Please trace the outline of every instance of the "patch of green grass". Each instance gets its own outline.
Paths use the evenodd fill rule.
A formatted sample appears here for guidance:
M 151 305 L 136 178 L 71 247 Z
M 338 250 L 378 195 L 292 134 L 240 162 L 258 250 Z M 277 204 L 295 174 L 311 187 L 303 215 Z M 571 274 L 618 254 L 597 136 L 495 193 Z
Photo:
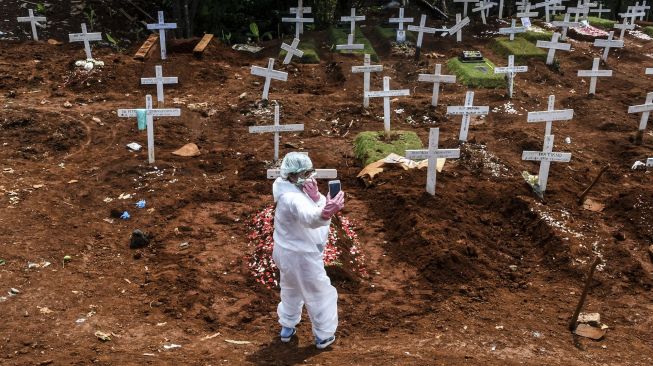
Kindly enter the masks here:
M 372 61 L 378 62 L 379 58 L 377 54 L 369 40 L 363 34 L 357 26 L 356 31 L 354 38 L 354 44 L 363 44 L 364 48 L 360 50 L 335 50 L 335 45 L 343 44 L 347 44 L 348 33 L 344 30 L 339 28 L 332 27 L 328 29 L 328 33 L 330 41 L 333 45 L 334 52 L 337 52 L 345 54 L 350 54 L 359 55 L 370 54 Z
M 508 37 L 501 37 L 494 39 L 489 46 L 496 52 L 504 56 L 515 55 L 515 61 L 526 61 L 531 58 L 536 58 L 546 60 L 547 53 L 524 38 L 515 37 L 514 41 L 510 41 Z
M 519 37 L 523 38 L 533 43 L 535 43 L 539 40 L 550 41 L 552 37 L 553 33 L 548 31 L 543 32 L 525 31 L 527 32 L 517 34 L 516 36 Z
M 588 21 L 590 25 L 596 27 L 600 28 L 604 28 L 612 30 L 617 21 L 613 20 L 612 20 L 604 18 L 592 17 L 588 17 Z M 564 16 L 563 14 L 559 14 L 554 17 L 554 20 L 564 20 Z M 570 20 L 573 21 L 573 17 L 570 17 Z
M 463 63 L 456 57 L 449 60 L 447 64 L 449 70 L 453 72 L 457 75 L 457 81 L 469 87 L 492 88 L 502 88 L 507 86 L 504 75 L 502 74 L 494 74 L 495 65 L 487 59 L 484 59 L 484 62 L 468 63 Z
M 304 53 L 301 59 L 301 63 L 308 64 L 320 64 L 320 58 L 314 40 L 310 39 L 306 39 L 301 41 L 300 42 L 298 48 Z M 279 54 L 279 57 L 283 59 L 286 55 L 286 51 L 282 49 Z M 284 42 L 291 45 L 292 39 L 289 39 Z
M 388 40 L 390 42 L 396 41 L 397 28 L 388 28 L 378 25 L 374 27 L 374 31 L 381 37 Z M 410 41 L 414 43 L 416 42 L 416 37 L 415 33 L 406 30 L 406 40 Z
M 423 145 L 416 133 L 411 131 L 391 131 L 387 137 L 384 131 L 366 131 L 358 134 L 354 141 L 354 152 L 357 159 L 362 162 L 364 166 L 382 159 L 391 153 L 405 156 L 405 150 L 411 150 L 422 149 Z
M 652 37 L 653 37 L 653 26 L 646 26 L 648 27 L 644 27 L 643 31 L 648 35 Z

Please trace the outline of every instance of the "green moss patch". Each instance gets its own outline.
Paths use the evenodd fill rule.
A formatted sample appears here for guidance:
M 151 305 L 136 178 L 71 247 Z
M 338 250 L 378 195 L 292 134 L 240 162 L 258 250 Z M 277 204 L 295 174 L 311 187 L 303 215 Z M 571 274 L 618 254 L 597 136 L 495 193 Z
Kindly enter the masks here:
M 468 63 L 463 63 L 457 58 L 452 58 L 447 63 L 448 69 L 455 73 L 457 76 L 457 81 L 469 87 L 492 88 L 502 88 L 507 86 L 505 79 L 504 74 L 494 74 L 495 65 L 487 59 L 484 59 L 484 62 Z
M 646 26 L 648 27 L 644 27 L 643 31 L 648 35 L 652 37 L 653 37 L 653 26 Z
M 527 31 L 526 32 L 517 34 L 517 37 L 520 37 L 525 39 L 533 43 L 535 43 L 539 40 L 550 41 L 552 37 L 553 33 L 554 32 L 545 31 L 541 32 Z
M 493 40 L 490 46 L 495 52 L 504 56 L 514 55 L 516 61 L 526 61 L 531 58 L 536 58 L 546 60 L 547 53 L 524 38 L 515 37 L 514 41 L 510 41 L 508 37 L 501 37 Z
M 374 31 L 381 37 L 388 40 L 390 42 L 396 42 L 396 36 L 397 28 L 386 28 L 378 25 L 374 27 Z M 406 30 L 406 40 L 410 41 L 414 43 L 416 42 L 416 37 L 415 33 Z
M 360 55 L 366 54 L 370 54 L 372 61 L 379 62 L 379 58 L 377 54 L 369 40 L 363 34 L 357 26 L 356 31 L 354 38 L 354 43 L 359 44 L 363 44 L 364 48 L 361 50 L 336 50 L 335 47 L 336 45 L 347 44 L 348 33 L 344 30 L 339 28 L 331 27 L 328 31 L 330 41 L 333 45 L 333 50 L 338 53 Z
M 364 166 L 382 159 L 391 153 L 405 156 L 405 150 L 423 149 L 423 145 L 416 133 L 411 131 L 391 131 L 388 136 L 382 131 L 366 131 L 358 134 L 354 142 L 354 152 L 357 159 L 362 162 Z
M 593 17 L 588 17 L 588 21 L 590 25 L 595 27 L 608 29 L 612 30 L 617 21 L 608 19 L 603 18 Z M 564 15 L 560 14 L 560 15 L 555 15 L 554 20 L 564 20 Z M 570 17 L 570 20 L 573 21 L 573 17 Z
M 301 59 L 301 63 L 308 64 L 320 64 L 320 58 L 314 40 L 310 39 L 306 39 L 301 41 L 300 42 L 298 48 L 305 53 L 304 54 Z M 282 49 L 279 54 L 279 57 L 283 59 L 286 55 L 286 51 Z M 289 40 L 285 40 L 285 43 L 290 44 L 292 43 L 292 39 L 287 39 Z

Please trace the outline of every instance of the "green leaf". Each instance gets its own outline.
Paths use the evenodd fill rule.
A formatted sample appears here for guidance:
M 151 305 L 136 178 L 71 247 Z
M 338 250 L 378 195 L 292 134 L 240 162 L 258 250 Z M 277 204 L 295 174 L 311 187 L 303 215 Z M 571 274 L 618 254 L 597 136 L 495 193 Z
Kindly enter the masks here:
M 249 24 L 250 31 L 254 37 L 259 38 L 259 30 L 257 24 L 254 22 L 253 22 Z
M 118 45 L 118 41 L 115 40 L 109 33 L 105 33 L 107 39 L 112 45 L 116 46 Z

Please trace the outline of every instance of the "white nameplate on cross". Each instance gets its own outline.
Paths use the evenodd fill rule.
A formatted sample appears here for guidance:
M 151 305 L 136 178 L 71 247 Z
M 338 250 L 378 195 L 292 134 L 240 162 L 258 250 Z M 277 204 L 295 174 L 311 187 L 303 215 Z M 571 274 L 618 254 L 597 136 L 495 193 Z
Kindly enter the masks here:
M 461 127 L 460 128 L 459 140 L 463 142 L 467 141 L 468 133 L 470 122 L 470 117 L 473 115 L 487 115 L 489 112 L 489 106 L 473 106 L 474 92 L 470 91 L 466 93 L 465 106 L 447 106 L 447 114 L 452 115 L 462 115 Z
M 304 131 L 304 124 L 296 124 L 280 125 L 279 120 L 280 120 L 279 107 L 278 105 L 275 105 L 274 116 L 274 124 L 269 126 L 253 126 L 249 127 L 249 133 L 274 133 L 274 161 L 277 161 L 279 158 L 279 144 L 280 132 L 287 132 Z
M 152 24 L 147 24 L 147 29 L 152 30 L 159 30 L 160 49 L 161 53 L 161 59 L 164 60 L 167 58 L 166 39 L 166 33 L 165 33 L 167 29 L 177 29 L 177 23 L 165 23 L 164 15 L 164 11 L 158 11 L 158 23 Z
M 383 71 L 383 65 L 371 65 L 371 58 L 369 54 L 364 54 L 364 66 L 352 66 L 352 73 L 364 73 L 364 84 L 363 89 L 364 101 L 363 105 L 365 108 L 369 107 L 369 97 L 366 96 L 366 94 L 370 89 L 370 73 L 375 72 L 379 72 Z
M 529 71 L 527 66 L 514 66 L 514 55 L 509 55 L 508 62 L 508 67 L 495 67 L 494 72 L 496 74 L 506 74 L 508 78 L 508 85 L 509 97 L 512 98 L 513 94 L 514 78 L 516 73 L 525 72 Z
M 482 0 L 478 2 L 478 7 L 472 9 L 472 12 L 480 12 L 482 20 L 483 25 L 487 24 L 486 14 L 486 10 L 487 11 L 493 7 L 493 3 L 486 3 Z
M 418 32 L 418 35 L 416 45 L 417 48 L 421 48 L 423 39 L 423 34 L 426 33 L 434 34 L 436 32 L 436 28 L 426 27 L 426 21 L 427 15 L 423 14 L 422 13 L 419 26 L 409 25 L 407 30 L 411 31 Z
M 645 75 L 653 75 L 653 68 L 646 68 L 645 71 Z
M 607 62 L 607 60 L 610 48 L 624 48 L 624 40 L 613 40 L 614 31 L 610 31 L 608 39 L 595 39 L 594 46 L 604 48 L 603 54 L 602 56 L 602 60 Z
M 148 157 L 148 161 L 151 165 L 155 162 L 154 147 L 154 134 L 153 117 L 179 117 L 181 113 L 180 109 L 154 109 L 152 105 L 152 96 L 148 94 L 146 97 L 146 109 L 145 107 L 147 122 Z M 118 117 L 127 118 L 133 118 L 138 116 L 137 109 L 118 109 Z
M 412 23 L 414 20 L 414 18 L 405 18 L 404 15 L 404 8 L 403 7 L 399 8 L 399 16 L 396 18 L 391 18 L 389 19 L 389 23 L 398 23 L 398 27 L 396 40 L 398 43 L 405 42 L 404 22 L 405 23 Z M 399 36 L 403 33 L 403 38 Z
M 44 22 L 46 21 L 46 17 L 40 16 L 34 16 L 33 9 L 28 9 L 28 17 L 17 17 L 17 22 L 27 22 L 31 23 L 32 35 L 34 41 L 38 41 L 38 35 L 36 26 L 44 27 L 44 25 L 42 25 L 38 22 Z
M 577 77 L 590 77 L 591 79 L 590 83 L 589 94 L 592 95 L 596 93 L 597 77 L 611 77 L 613 73 L 612 70 L 599 70 L 600 58 L 594 58 L 593 62 L 593 66 L 591 70 L 579 70 Z
M 547 41 L 537 40 L 536 46 L 540 48 L 546 48 L 549 50 L 546 62 L 547 65 L 552 65 L 554 60 L 555 52 L 556 50 L 560 50 L 569 51 L 572 45 L 568 43 L 559 43 L 558 41 L 560 37 L 560 33 L 554 32 L 552 36 L 552 41 Z
M 295 23 L 295 38 L 299 38 L 299 37 L 303 32 L 303 23 L 313 23 L 315 18 L 304 18 L 303 15 L 305 14 L 309 14 L 312 12 L 312 8 L 303 6 L 303 0 L 298 0 L 298 7 L 294 8 L 290 8 L 290 13 L 295 15 L 295 17 L 283 17 L 281 22 L 291 23 Z
M 263 90 L 262 100 L 266 100 L 268 99 L 270 84 L 272 79 L 277 80 L 283 81 L 287 81 L 288 76 L 287 72 L 278 71 L 273 69 L 274 65 L 274 58 L 269 58 L 268 63 L 268 67 L 264 68 L 256 66 L 251 66 L 251 74 L 258 76 L 265 77 L 264 89 Z
M 454 0 L 454 3 L 463 3 L 463 15 L 466 16 L 467 16 L 468 12 L 468 3 L 477 3 L 480 1 L 478 0 Z
M 428 150 L 406 150 L 406 158 L 413 160 L 419 160 L 428 159 L 426 191 L 433 196 L 435 193 L 437 169 L 437 159 L 446 158 L 444 159 L 460 158 L 460 149 L 438 149 L 439 133 L 439 128 L 431 128 L 429 132 L 429 139 Z
M 627 113 L 642 113 L 638 130 L 642 132 L 646 129 L 650 113 L 653 109 L 653 92 L 649 92 L 645 101 L 645 104 L 641 105 L 630 106 Z
M 615 23 L 614 28 L 619 29 L 620 29 L 620 33 L 619 40 L 623 40 L 624 39 L 624 35 L 626 30 L 631 30 L 635 29 L 635 24 L 629 24 L 627 18 L 623 18 L 623 23 Z
M 371 91 L 365 92 L 365 97 L 370 98 L 377 98 L 375 97 L 383 98 L 384 102 L 384 129 L 386 133 L 390 132 L 391 102 L 390 97 L 407 96 L 411 95 L 409 89 L 391 90 L 390 87 L 390 77 L 383 77 L 383 91 Z
M 459 14 L 456 14 L 456 24 L 450 28 L 449 27 L 448 33 L 450 35 L 454 35 L 452 34 L 456 33 L 457 42 L 461 42 L 462 40 L 462 28 L 470 23 L 470 19 L 469 17 L 465 17 L 465 18 L 461 20 L 461 14 L 457 13 Z M 441 36 L 444 37 L 448 34 L 447 33 L 442 33 Z
M 538 182 L 541 192 L 545 192 L 547 186 L 550 164 L 552 162 L 569 162 L 571 159 L 571 153 L 553 152 L 554 135 L 545 135 L 543 151 L 523 151 L 522 160 L 531 161 L 540 161 L 540 167 L 538 177 Z
M 440 83 L 456 83 L 456 75 L 441 75 L 441 64 L 436 64 L 434 74 L 418 74 L 418 82 L 427 82 L 433 84 L 432 103 L 433 107 L 438 105 Z
M 555 27 L 559 27 L 562 28 L 562 35 L 560 39 L 562 40 L 566 40 L 567 36 L 568 28 L 573 28 L 580 27 L 582 23 L 576 22 L 571 22 L 570 19 L 570 14 L 566 13 L 563 21 L 553 21 L 552 23 Z
M 511 22 L 511 27 L 501 28 L 499 28 L 499 33 L 502 34 L 509 34 L 509 38 L 511 41 L 515 39 L 515 34 L 519 33 L 523 33 L 526 32 L 526 27 L 517 27 L 516 24 L 516 19 L 512 19 Z
M 83 42 L 85 50 L 87 60 L 93 59 L 91 52 L 90 41 L 101 41 L 102 37 L 101 33 L 87 33 L 87 28 L 85 23 L 81 24 L 82 33 L 69 34 L 69 42 Z
M 297 56 L 299 58 L 303 57 L 304 52 L 298 49 L 299 42 L 300 42 L 299 38 L 294 38 L 291 45 L 285 44 L 287 43 L 282 43 L 281 48 L 281 49 L 286 51 L 286 55 L 284 59 L 283 64 L 288 64 L 290 63 L 293 56 Z
M 163 77 L 162 65 L 155 65 L 155 78 L 141 78 L 141 85 L 157 85 L 157 100 L 160 104 L 164 104 L 164 85 L 169 84 L 178 84 L 178 77 Z
M 555 95 L 550 95 L 548 99 L 548 104 L 547 111 L 528 112 L 527 121 L 529 123 L 534 123 L 545 122 L 545 135 L 551 135 L 552 129 L 552 123 L 555 121 L 565 121 L 573 119 L 574 109 L 554 110 L 555 99 Z

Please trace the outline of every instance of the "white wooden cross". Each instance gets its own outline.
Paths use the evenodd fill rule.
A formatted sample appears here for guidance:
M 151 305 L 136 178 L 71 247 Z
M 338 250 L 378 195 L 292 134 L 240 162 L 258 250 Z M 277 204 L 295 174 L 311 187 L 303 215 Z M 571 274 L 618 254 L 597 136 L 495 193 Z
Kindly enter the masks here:
M 532 7 L 534 9 L 544 7 L 545 16 L 545 20 L 547 23 L 550 22 L 550 18 L 551 12 L 554 10 L 551 8 L 555 7 L 556 9 L 560 9 L 556 6 L 558 5 L 563 1 L 561 0 L 544 0 L 543 2 L 539 3 Z
M 447 159 L 458 158 L 460 157 L 460 149 L 439 149 L 438 145 L 439 143 L 439 128 L 430 128 L 428 150 L 406 150 L 406 158 L 413 160 L 419 160 L 428 159 L 427 174 L 426 190 L 430 195 L 435 195 L 435 191 L 437 170 L 437 160 L 443 158 Z
M 365 95 L 370 89 L 370 72 L 379 72 L 383 71 L 383 65 L 371 65 L 371 59 L 370 54 L 364 54 L 364 62 L 363 66 L 352 66 L 352 73 L 364 73 L 364 85 L 363 90 L 364 100 L 363 105 L 365 108 L 369 107 L 369 97 Z
M 291 45 L 285 44 L 287 43 L 282 43 L 281 48 L 281 49 L 286 51 L 286 55 L 284 59 L 283 64 L 288 64 L 290 63 L 293 56 L 297 56 L 299 58 L 303 57 L 304 52 L 298 49 L 299 42 L 300 42 L 299 38 L 294 38 Z
M 432 100 L 431 104 L 434 106 L 438 105 L 440 83 L 456 83 L 456 75 L 441 75 L 441 64 L 436 64 L 434 74 L 418 74 L 418 82 L 427 82 L 433 84 L 433 89 Z
M 462 40 L 462 28 L 470 23 L 470 21 L 469 17 L 465 17 L 465 18 L 461 20 L 461 14 L 457 12 L 456 17 L 456 24 L 450 28 L 449 28 L 448 32 L 448 35 L 452 35 L 456 32 L 457 42 L 461 42 Z M 444 37 L 447 35 L 447 33 L 442 33 L 441 36 Z
M 406 38 L 404 28 L 404 23 L 412 23 L 414 20 L 414 18 L 405 18 L 404 15 L 404 9 L 402 6 L 399 10 L 399 17 L 397 18 L 391 18 L 389 19 L 389 23 L 398 23 L 398 28 L 396 37 L 396 41 L 399 43 L 405 42 Z
M 177 29 L 177 23 L 165 23 L 164 15 L 164 11 L 158 11 L 158 23 L 151 24 L 147 24 L 147 29 L 152 30 L 158 30 L 159 32 L 160 47 L 161 55 L 161 59 L 164 60 L 167 58 L 166 39 L 166 33 L 165 33 L 167 29 Z
M 468 11 L 468 3 L 477 3 L 480 1 L 478 0 L 454 0 L 454 3 L 463 3 L 463 14 L 466 18 L 467 17 Z
M 614 31 L 610 31 L 609 34 L 608 39 L 595 39 L 594 46 L 604 48 L 603 54 L 602 56 L 602 60 L 607 62 L 608 55 L 610 48 L 624 48 L 624 40 L 613 40 Z
M 27 22 L 31 23 L 32 34 L 33 38 L 34 41 L 38 41 L 38 35 L 36 26 L 38 25 L 39 26 L 44 27 L 44 25 L 42 25 L 38 22 L 44 22 L 46 21 L 46 17 L 40 16 L 34 16 L 33 9 L 28 9 L 28 17 L 17 17 L 17 21 L 20 22 Z
M 503 18 L 504 0 L 500 0 L 499 3 L 498 18 L 501 19 Z
M 383 91 L 371 91 L 365 92 L 365 96 L 369 98 L 374 98 L 376 97 L 383 98 L 384 102 L 384 129 L 386 133 L 390 132 L 391 102 L 390 98 L 400 96 L 409 96 L 410 94 L 409 89 L 405 89 L 393 90 L 390 89 L 390 77 L 383 77 Z
M 566 40 L 568 28 L 572 28 L 579 27 L 582 25 L 578 22 L 571 22 L 570 19 L 570 14 L 566 13 L 563 21 L 553 21 L 552 23 L 555 27 L 559 27 L 562 28 L 562 34 L 560 39 L 562 40 Z
M 423 14 L 422 13 L 419 26 L 415 26 L 411 25 L 408 26 L 408 30 L 411 31 L 418 32 L 417 43 L 416 41 L 416 46 L 418 49 L 421 48 L 423 39 L 423 33 L 426 33 L 433 34 L 436 32 L 436 28 L 426 27 L 426 21 L 427 15 Z
M 597 81 L 597 77 L 612 77 L 612 70 L 599 70 L 599 66 L 600 60 L 599 58 L 594 58 L 593 62 L 593 66 L 591 70 L 579 70 L 577 77 L 591 77 L 589 92 L 590 96 L 591 95 L 595 94 L 596 90 Z
M 493 7 L 493 3 L 487 2 L 489 3 L 487 3 L 482 0 L 478 2 L 478 7 L 472 9 L 472 12 L 480 12 L 482 20 L 483 25 L 487 24 L 486 15 L 486 11 L 488 11 Z
M 264 89 L 263 90 L 262 100 L 266 100 L 268 99 L 270 84 L 272 79 L 283 81 L 287 81 L 288 76 L 287 72 L 278 71 L 273 69 L 274 63 L 274 58 L 269 58 L 267 68 L 264 68 L 256 66 L 251 66 L 251 74 L 258 76 L 265 77 Z
M 603 5 L 604 4 L 600 3 L 597 9 L 591 9 L 590 12 L 594 13 L 598 13 L 598 18 L 602 18 L 602 13 L 610 13 L 611 11 L 611 9 L 603 9 Z
M 90 43 L 92 41 L 101 41 L 102 37 L 101 33 L 87 33 L 87 28 L 85 23 L 81 24 L 82 33 L 77 33 L 69 34 L 69 42 L 83 42 L 85 50 L 87 60 L 93 59 L 92 57 Z
M 148 94 L 146 97 L 146 108 L 145 108 L 147 119 L 147 130 L 148 152 L 148 161 L 151 165 L 155 162 L 154 145 L 154 134 L 153 117 L 179 117 L 181 113 L 180 109 L 154 109 L 152 105 L 152 96 Z M 118 109 L 118 116 L 123 118 L 127 117 L 130 118 L 137 117 L 138 114 L 137 109 Z
M 514 78 L 516 73 L 523 72 L 528 72 L 528 66 L 514 66 L 514 55 L 509 55 L 508 62 L 508 67 L 495 67 L 494 72 L 496 74 L 506 74 L 508 79 L 508 83 L 509 97 L 512 98 L 513 94 Z
M 499 28 L 499 33 L 502 34 L 509 34 L 509 38 L 511 41 L 515 39 L 515 34 L 519 33 L 523 33 L 526 32 L 526 27 L 520 26 L 522 27 L 517 27 L 516 24 L 516 19 L 512 19 L 511 22 L 511 27 Z
M 515 15 L 516 17 L 521 18 L 527 18 L 536 17 L 540 14 L 537 12 L 532 12 L 531 10 L 531 6 L 530 2 L 527 2 L 523 10 Z
M 559 43 L 558 41 L 560 37 L 560 33 L 554 32 L 551 41 L 547 41 L 539 40 L 537 41 L 536 46 L 540 48 L 548 48 L 548 54 L 546 62 L 547 65 L 552 65 L 554 60 L 555 52 L 556 50 L 560 50 L 569 51 L 572 45 L 568 43 Z
M 634 23 L 635 21 L 638 17 L 642 17 L 646 15 L 646 13 L 642 11 L 636 11 L 633 7 L 629 6 L 627 12 L 618 14 L 620 17 L 630 19 L 629 23 Z
M 557 110 L 554 109 L 555 99 L 555 95 L 550 95 L 548 99 L 548 106 L 546 111 L 528 112 L 527 121 L 529 123 L 534 123 L 545 122 L 545 135 L 551 135 L 552 129 L 552 123 L 555 121 L 565 121 L 573 119 L 574 111 L 573 109 L 569 109 Z
M 314 179 L 337 179 L 337 169 L 315 169 L 315 174 Z M 281 176 L 281 170 L 277 168 L 275 169 L 267 169 L 267 179 L 275 179 Z M 307 155 L 309 154 L 306 152 L 298 152 L 302 154 Z
M 546 190 L 548 179 L 550 164 L 552 162 L 569 162 L 571 159 L 571 153 L 553 152 L 554 135 L 545 135 L 543 150 L 541 151 L 523 151 L 522 160 L 531 161 L 540 161 L 540 166 L 538 176 L 538 184 L 542 193 Z
M 619 29 L 620 29 L 620 33 L 619 40 L 623 40 L 624 39 L 624 35 L 626 30 L 631 30 L 635 29 L 635 23 L 629 24 L 627 18 L 623 18 L 623 22 L 621 23 L 615 23 L 614 28 Z
M 639 126 L 639 132 L 638 136 L 641 136 L 646 128 L 650 113 L 653 109 L 653 92 L 649 92 L 645 101 L 645 104 L 641 105 L 630 106 L 627 113 L 642 113 Z
M 303 15 L 306 14 L 310 14 L 312 11 L 312 7 L 303 7 L 303 0 L 298 0 L 298 6 L 295 8 L 290 7 L 290 13 L 295 15 L 295 17 L 283 17 L 281 22 L 291 23 L 295 23 L 295 38 L 299 38 L 299 37 L 303 32 L 303 27 L 304 23 L 313 23 L 315 18 L 304 18 Z
M 447 114 L 454 115 L 462 115 L 462 120 L 460 129 L 459 140 L 463 142 L 467 141 L 468 132 L 470 123 L 470 119 L 471 115 L 487 115 L 489 112 L 489 106 L 473 106 L 474 92 L 470 91 L 466 92 L 465 106 L 447 106 Z
M 275 104 L 274 115 L 274 124 L 267 126 L 249 126 L 249 133 L 274 133 L 274 161 L 277 161 L 279 158 L 279 144 L 280 132 L 285 132 L 304 131 L 304 124 L 296 124 L 280 125 L 279 106 Z
M 363 49 L 365 45 L 361 44 L 354 44 L 355 37 L 356 31 L 356 21 L 365 21 L 365 16 L 356 16 L 356 9 L 351 7 L 351 12 L 350 16 L 341 16 L 341 22 L 350 22 L 350 32 L 348 36 L 348 41 L 347 45 L 337 45 L 336 48 L 346 50 Z
M 162 65 L 155 65 L 155 78 L 141 78 L 141 85 L 157 85 L 157 100 L 161 106 L 164 102 L 164 84 L 178 84 L 178 77 L 163 77 Z

